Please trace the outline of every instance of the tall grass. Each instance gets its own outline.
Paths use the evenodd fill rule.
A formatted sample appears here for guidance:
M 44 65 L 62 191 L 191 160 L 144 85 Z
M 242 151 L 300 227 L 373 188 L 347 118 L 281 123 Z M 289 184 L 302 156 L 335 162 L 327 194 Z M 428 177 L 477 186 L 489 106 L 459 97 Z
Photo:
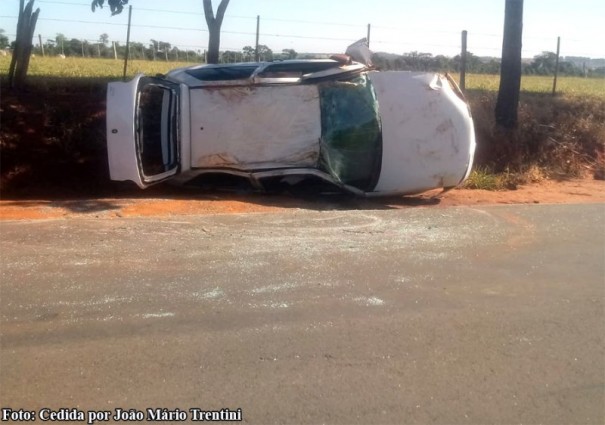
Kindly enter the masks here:
M 551 94 L 536 92 L 522 92 L 519 105 L 519 124 L 517 128 L 509 131 L 503 130 L 495 125 L 494 111 L 497 93 L 492 91 L 470 91 L 468 97 L 474 120 L 478 147 L 476 155 L 476 164 L 497 172 L 525 173 L 529 170 L 542 169 L 547 176 L 560 178 L 580 176 L 589 170 L 595 171 L 602 166 L 605 150 L 605 96 L 568 94 L 553 97 Z

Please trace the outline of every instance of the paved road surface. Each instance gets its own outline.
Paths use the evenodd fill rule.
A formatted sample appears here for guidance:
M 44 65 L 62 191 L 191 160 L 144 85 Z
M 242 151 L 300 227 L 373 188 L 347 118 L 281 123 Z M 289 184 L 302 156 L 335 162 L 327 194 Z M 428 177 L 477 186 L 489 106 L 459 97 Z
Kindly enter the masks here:
M 242 409 L 244 422 L 258 423 L 605 423 L 605 312 L 605 208 L 603 204 L 579 206 L 514 206 L 317 212 L 295 210 L 283 213 L 152 219 L 80 219 L 1 223 L 0 405 L 14 409 L 71 408 L 99 410 L 161 408 Z

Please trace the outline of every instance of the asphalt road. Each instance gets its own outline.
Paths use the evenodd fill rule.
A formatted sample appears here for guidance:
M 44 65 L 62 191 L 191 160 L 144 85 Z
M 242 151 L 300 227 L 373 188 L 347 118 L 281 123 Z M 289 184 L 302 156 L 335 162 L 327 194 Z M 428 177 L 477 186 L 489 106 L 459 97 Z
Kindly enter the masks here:
M 76 219 L 1 223 L 0 407 L 38 412 L 44 407 L 115 412 L 115 409 L 180 408 L 191 419 L 190 408 L 209 410 L 241 408 L 245 423 L 496 423 L 601 424 L 605 422 L 605 204 L 552 206 L 545 205 L 316 212 L 296 210 L 281 213 L 149 219 Z

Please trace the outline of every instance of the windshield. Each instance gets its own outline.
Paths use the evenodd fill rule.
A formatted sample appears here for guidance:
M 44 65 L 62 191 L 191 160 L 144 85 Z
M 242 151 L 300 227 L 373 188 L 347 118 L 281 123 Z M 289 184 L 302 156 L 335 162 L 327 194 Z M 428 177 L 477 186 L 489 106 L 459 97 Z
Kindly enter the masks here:
M 145 86 L 139 91 L 138 103 L 137 132 L 137 141 L 139 161 L 144 180 L 150 182 L 158 179 L 175 170 L 178 164 L 177 151 L 178 130 L 177 121 L 177 93 L 175 89 L 146 80 L 141 83 Z
M 321 110 L 321 125 L 322 129 L 321 146 L 321 168 L 338 181 L 364 191 L 372 191 L 376 184 L 380 175 L 382 158 L 382 140 L 381 129 L 376 100 L 373 90 L 366 76 L 362 76 L 353 81 L 324 83 L 319 86 Z

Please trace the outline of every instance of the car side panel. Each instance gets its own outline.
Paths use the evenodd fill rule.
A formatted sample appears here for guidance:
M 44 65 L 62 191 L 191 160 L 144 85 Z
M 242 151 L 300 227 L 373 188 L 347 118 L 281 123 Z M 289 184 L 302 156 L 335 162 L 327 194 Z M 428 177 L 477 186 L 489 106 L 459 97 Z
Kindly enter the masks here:
M 317 167 L 319 155 L 319 140 L 321 136 L 321 123 L 318 88 L 313 85 L 295 86 L 249 86 L 191 89 L 190 94 L 191 116 L 191 168 L 230 168 L 248 171 L 276 168 L 301 167 Z
M 464 180 L 471 166 L 475 148 L 475 140 L 473 124 L 467 104 L 456 94 L 445 77 L 437 74 L 429 73 L 394 72 L 370 72 L 369 76 L 377 96 L 383 132 L 383 154 L 381 175 L 374 191 L 385 193 L 416 193 L 435 188 L 445 188 L 457 186 Z

